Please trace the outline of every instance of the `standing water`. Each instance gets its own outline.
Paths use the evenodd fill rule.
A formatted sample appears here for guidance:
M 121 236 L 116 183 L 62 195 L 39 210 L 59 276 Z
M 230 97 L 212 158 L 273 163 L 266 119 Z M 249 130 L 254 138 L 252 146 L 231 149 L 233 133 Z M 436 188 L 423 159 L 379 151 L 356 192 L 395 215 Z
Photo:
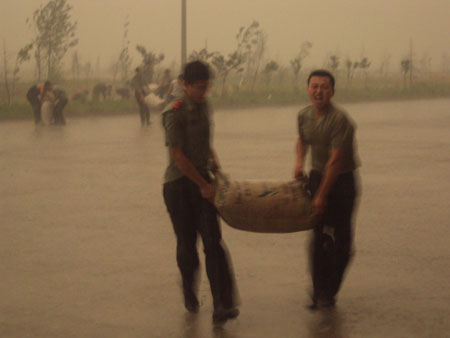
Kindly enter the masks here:
M 0 125 L 0 232 L 0 300 L 0 337 L 231 337 L 448 337 L 450 330 L 450 248 L 449 244 L 450 156 L 450 99 L 421 101 L 346 104 L 346 108 L 358 126 L 356 135 L 362 166 L 360 170 L 362 193 L 356 219 L 355 244 L 356 254 L 340 293 L 336 310 L 310 313 L 306 308 L 310 284 L 307 258 L 308 232 L 289 234 L 256 234 L 235 230 L 222 223 L 223 235 L 230 251 L 242 302 L 241 316 L 216 329 L 211 324 L 212 300 L 204 271 L 199 293 L 201 308 L 197 315 L 187 314 L 183 306 L 175 257 L 175 239 L 161 195 L 163 174 L 167 159 L 160 117 L 155 115 L 151 127 L 140 128 L 138 115 L 76 119 L 69 119 L 65 127 L 34 127 L 31 121 L 2 121 Z M 295 160 L 296 114 L 300 107 L 217 110 L 214 116 L 215 144 L 223 170 L 236 179 L 291 179 Z

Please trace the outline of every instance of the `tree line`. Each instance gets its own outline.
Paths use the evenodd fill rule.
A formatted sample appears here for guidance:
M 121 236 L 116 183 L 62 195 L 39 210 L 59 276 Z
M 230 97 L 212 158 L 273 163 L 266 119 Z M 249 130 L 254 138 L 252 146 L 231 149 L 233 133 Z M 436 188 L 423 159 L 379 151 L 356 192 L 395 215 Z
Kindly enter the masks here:
M 72 50 L 71 60 L 69 72 L 74 80 L 89 79 L 95 70 L 90 61 L 82 62 L 80 54 L 75 48 L 79 41 L 76 34 L 77 24 L 72 17 L 72 7 L 67 0 L 49 0 L 45 5 L 41 5 L 25 22 L 34 33 L 32 40 L 18 51 L 12 66 L 4 41 L 1 66 L 3 85 L 8 106 L 15 96 L 16 85 L 20 80 L 20 71 L 23 64 L 34 58 L 35 77 L 39 80 L 48 79 L 55 81 L 62 80 L 65 74 L 62 61 L 69 51 Z M 228 82 L 232 81 L 232 87 L 234 91 L 244 90 L 249 93 L 255 92 L 258 83 L 270 88 L 275 77 L 281 78 L 285 82 L 290 82 L 294 92 L 298 90 L 300 77 L 306 60 L 314 46 L 313 42 L 307 41 L 300 42 L 298 51 L 289 62 L 288 66 L 281 65 L 275 60 L 266 58 L 268 36 L 257 21 L 253 21 L 247 26 L 240 26 L 235 36 L 235 48 L 229 53 L 210 51 L 206 47 L 199 50 L 193 50 L 189 55 L 188 60 L 201 60 L 211 65 L 215 72 L 217 85 L 215 91 L 218 96 L 226 96 L 229 88 Z M 388 75 L 390 66 L 390 56 L 386 56 L 382 61 L 378 71 L 373 70 L 373 63 L 367 55 L 358 59 L 344 58 L 337 53 L 330 53 L 325 58 L 322 66 L 344 80 L 346 88 L 351 88 L 358 73 L 359 81 L 368 90 L 370 74 Z M 113 83 L 119 81 L 124 85 L 132 75 L 131 43 L 128 36 L 130 22 L 127 17 L 123 26 L 122 46 L 117 58 L 109 68 L 109 73 Z M 419 62 L 415 56 L 412 41 L 407 52 L 398 65 L 403 81 L 403 88 L 411 87 L 418 75 L 430 75 L 431 59 L 425 55 Z M 141 58 L 139 65 L 145 66 L 149 81 L 154 80 L 154 73 L 165 58 L 164 54 L 153 52 L 141 44 L 137 44 L 135 48 Z M 450 57 L 444 53 L 442 63 L 442 74 L 448 77 L 450 65 Z M 100 62 L 98 58 L 95 68 L 99 72 Z M 174 71 L 181 68 L 176 65 L 172 65 Z

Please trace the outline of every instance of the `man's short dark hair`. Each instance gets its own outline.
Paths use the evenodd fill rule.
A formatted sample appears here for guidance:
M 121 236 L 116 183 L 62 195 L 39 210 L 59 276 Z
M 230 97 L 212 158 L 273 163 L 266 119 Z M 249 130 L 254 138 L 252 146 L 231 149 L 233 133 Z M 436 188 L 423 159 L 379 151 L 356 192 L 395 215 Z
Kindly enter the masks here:
M 184 80 L 187 84 L 194 84 L 195 82 L 202 81 L 209 81 L 211 76 L 210 72 L 209 67 L 208 65 L 202 62 L 197 60 L 198 61 L 193 61 L 186 64 L 184 68 L 183 76 Z
M 310 79 L 314 76 L 325 77 L 329 77 L 333 90 L 335 86 L 335 79 L 334 77 L 329 71 L 321 69 L 318 69 L 311 72 L 308 77 L 307 84 L 309 87 Z

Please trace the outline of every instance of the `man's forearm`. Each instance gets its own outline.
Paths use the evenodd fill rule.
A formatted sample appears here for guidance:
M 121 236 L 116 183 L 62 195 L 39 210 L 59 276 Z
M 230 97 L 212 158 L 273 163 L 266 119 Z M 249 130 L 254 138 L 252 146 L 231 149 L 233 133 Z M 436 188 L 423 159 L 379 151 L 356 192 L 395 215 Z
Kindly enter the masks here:
M 337 158 L 331 158 L 327 163 L 324 171 L 322 180 L 316 195 L 322 196 L 323 198 L 327 197 L 339 174 L 341 169 L 341 161 Z

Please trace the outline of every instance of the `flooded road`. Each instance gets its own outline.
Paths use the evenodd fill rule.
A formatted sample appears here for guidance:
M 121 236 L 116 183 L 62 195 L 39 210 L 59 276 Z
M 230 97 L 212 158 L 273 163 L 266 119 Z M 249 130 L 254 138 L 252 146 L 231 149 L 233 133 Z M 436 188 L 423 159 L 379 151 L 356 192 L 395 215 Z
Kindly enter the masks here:
M 167 161 L 159 115 L 153 116 L 153 125 L 141 129 L 137 115 L 75 119 L 67 118 L 68 124 L 61 128 L 35 128 L 31 121 L 2 121 L 0 125 L 0 277 L 0 337 L 16 338 L 33 337 L 176 337 L 190 338 L 215 337 L 231 338 L 364 337 L 450 337 L 450 248 L 449 244 L 450 194 L 450 99 L 439 100 L 350 104 L 344 105 L 359 126 L 356 133 L 361 161 L 362 198 L 357 212 L 355 240 L 356 253 L 334 311 L 311 312 L 307 310 L 309 287 L 307 248 L 309 232 L 276 235 L 248 233 L 233 229 L 222 223 L 223 235 L 231 253 L 242 302 L 240 316 L 217 329 L 211 324 L 212 302 L 202 257 L 202 279 L 199 296 L 202 307 L 197 315 L 187 314 L 183 307 L 175 258 L 175 239 L 161 195 L 162 177 Z M 215 112 L 215 145 L 224 171 L 236 179 L 292 179 L 296 133 L 296 114 L 300 107 L 250 109 Z

